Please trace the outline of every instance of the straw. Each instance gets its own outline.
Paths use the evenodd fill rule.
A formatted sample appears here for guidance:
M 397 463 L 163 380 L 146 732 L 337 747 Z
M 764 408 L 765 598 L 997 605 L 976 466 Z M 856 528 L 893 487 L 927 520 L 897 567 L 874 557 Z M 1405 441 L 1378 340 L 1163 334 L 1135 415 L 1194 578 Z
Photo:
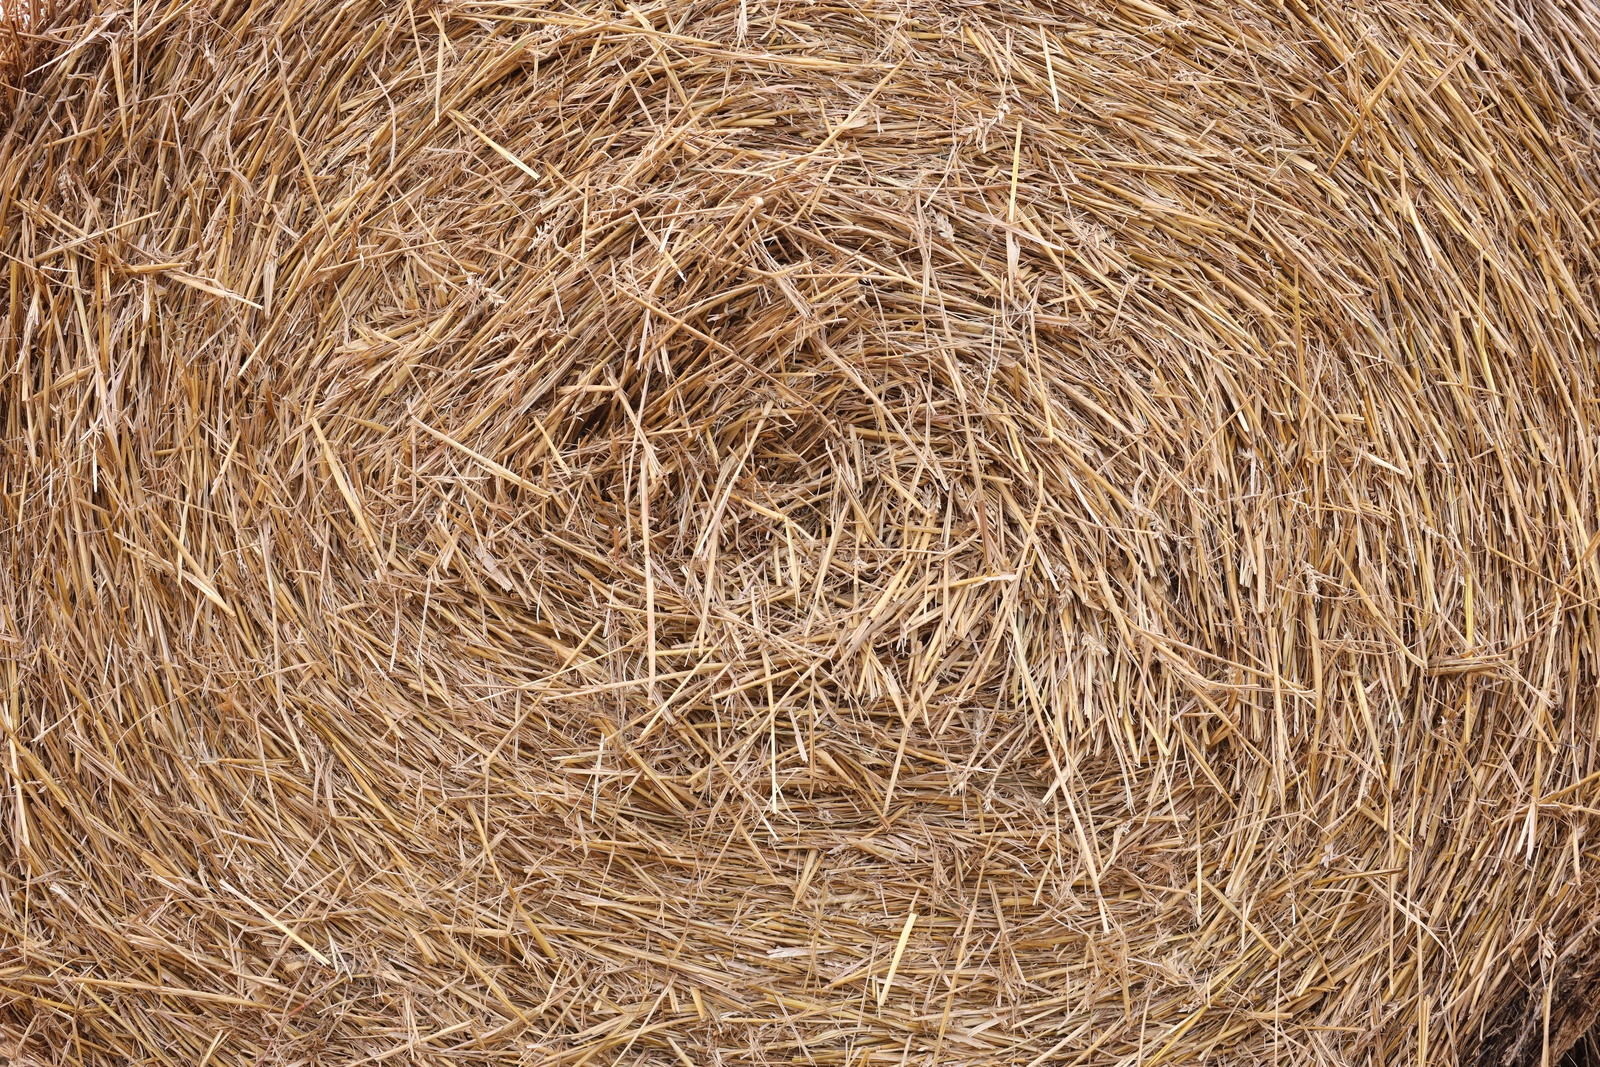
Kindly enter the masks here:
M 1587 3 L 1412 0 L 958 4 L 699 2 L 61 0 L 7 35 L 0 186 L 0 1027 L 40 1063 L 708 1065 L 1556 1064 L 1595 1024 L 1600 620 L 1599 17 Z

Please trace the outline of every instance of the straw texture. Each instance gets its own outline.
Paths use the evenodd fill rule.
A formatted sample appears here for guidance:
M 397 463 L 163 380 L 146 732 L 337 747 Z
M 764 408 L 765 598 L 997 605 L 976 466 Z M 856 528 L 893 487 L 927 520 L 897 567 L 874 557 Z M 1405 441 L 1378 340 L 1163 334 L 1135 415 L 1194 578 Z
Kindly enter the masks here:
M 1599 14 L 1584 0 L 1256 0 L 946 3 L 83 0 L 30 14 L 7 33 L 0 235 L 0 1023 L 39 1063 L 737 1065 L 1555 1064 L 1595 1016 L 1600 606 Z

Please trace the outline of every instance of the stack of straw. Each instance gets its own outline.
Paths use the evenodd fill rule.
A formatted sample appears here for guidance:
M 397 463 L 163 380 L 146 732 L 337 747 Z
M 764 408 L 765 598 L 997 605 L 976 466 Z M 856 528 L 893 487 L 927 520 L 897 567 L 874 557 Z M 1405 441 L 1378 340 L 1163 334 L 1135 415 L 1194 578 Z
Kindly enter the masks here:
M 1588 0 L 1023 0 L 1017 4 L 590 0 L 65 0 L 9 29 L 0 176 L 0 1027 L 40 1064 L 727 1064 L 1555 1064 L 1600 1011 L 1600 821 L 1600 14 Z

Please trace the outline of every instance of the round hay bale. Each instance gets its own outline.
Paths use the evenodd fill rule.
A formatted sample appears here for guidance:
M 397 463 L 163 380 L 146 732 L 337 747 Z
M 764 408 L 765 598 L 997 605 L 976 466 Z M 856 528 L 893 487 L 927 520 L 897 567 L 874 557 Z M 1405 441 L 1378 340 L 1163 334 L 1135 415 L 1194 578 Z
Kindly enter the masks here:
M 1600 443 L 1597 431 L 1600 17 L 1585 0 L 1127 0 L 961 4 L 689 2 L 78 0 L 12 27 L 0 170 L 0 1021 L 18 1053 L 47 1063 L 944 1064 L 1551 1064 L 1595 1017 Z

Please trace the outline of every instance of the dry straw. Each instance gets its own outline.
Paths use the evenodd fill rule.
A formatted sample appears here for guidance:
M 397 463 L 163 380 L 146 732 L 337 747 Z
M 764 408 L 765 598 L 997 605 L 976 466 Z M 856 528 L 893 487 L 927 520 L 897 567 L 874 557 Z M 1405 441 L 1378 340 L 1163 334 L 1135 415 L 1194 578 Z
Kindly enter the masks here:
M 38 1063 L 720 1065 L 1554 1064 L 1594 1021 L 1600 797 L 1600 364 L 1600 15 L 1589 0 L 1129 0 L 993 3 L 77 0 L 8 25 L 0 211 L 0 1025 Z

